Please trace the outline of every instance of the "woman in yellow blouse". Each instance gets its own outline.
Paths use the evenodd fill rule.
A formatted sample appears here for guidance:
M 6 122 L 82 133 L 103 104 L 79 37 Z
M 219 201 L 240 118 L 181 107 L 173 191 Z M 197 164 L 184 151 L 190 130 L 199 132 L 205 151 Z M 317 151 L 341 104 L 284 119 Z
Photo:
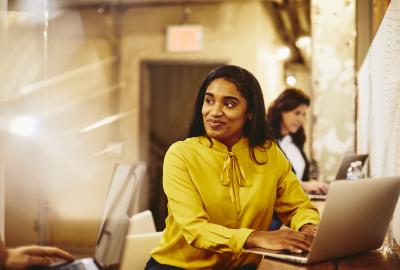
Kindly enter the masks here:
M 284 249 L 299 253 L 308 250 L 319 221 L 319 214 L 302 190 L 300 183 L 291 169 L 290 164 L 271 138 L 267 130 L 266 113 L 261 88 L 255 77 L 245 69 L 227 64 L 210 72 L 201 85 L 195 104 L 193 116 L 186 139 L 175 143 L 169 148 L 164 159 L 163 178 L 164 190 L 168 198 L 168 215 L 166 225 L 160 245 L 152 250 L 152 256 L 146 266 L 146 270 L 172 269 L 254 269 L 261 259 L 259 256 L 243 253 L 244 248 L 259 247 L 278 250 Z M 274 211 L 290 229 L 267 231 Z

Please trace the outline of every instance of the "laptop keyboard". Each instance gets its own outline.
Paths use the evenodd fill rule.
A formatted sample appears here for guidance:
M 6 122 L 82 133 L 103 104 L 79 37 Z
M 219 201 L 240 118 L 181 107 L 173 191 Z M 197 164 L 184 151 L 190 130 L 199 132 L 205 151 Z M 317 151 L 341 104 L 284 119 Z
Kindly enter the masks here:
M 86 270 L 84 263 L 79 262 L 75 262 L 73 263 L 63 263 L 58 265 L 50 266 L 39 266 L 37 265 L 29 267 L 27 270 Z
M 86 269 L 83 263 L 73 263 L 69 264 L 65 264 L 58 266 L 52 267 L 53 270 L 84 270 Z
M 283 250 L 279 253 L 283 254 L 292 255 L 292 256 L 301 257 L 306 257 L 310 254 L 307 252 L 297 253 L 289 251 L 290 250 Z

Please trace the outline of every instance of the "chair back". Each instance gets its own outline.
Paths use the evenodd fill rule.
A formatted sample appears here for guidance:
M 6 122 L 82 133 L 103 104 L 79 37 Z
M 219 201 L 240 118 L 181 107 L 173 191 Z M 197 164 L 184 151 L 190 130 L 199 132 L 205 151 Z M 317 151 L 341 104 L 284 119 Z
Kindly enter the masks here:
M 126 238 L 124 251 L 123 256 L 121 261 L 120 270 L 129 270 L 136 269 L 141 270 L 145 268 L 146 263 L 150 258 L 150 254 L 151 250 L 157 246 L 160 241 L 162 237 L 162 232 L 156 232 L 156 230 L 152 214 L 150 210 L 144 211 L 133 215 L 130 220 L 129 232 Z
M 162 237 L 162 232 L 154 232 L 152 233 L 148 233 L 128 235 L 126 239 L 126 243 L 124 255 L 122 259 L 120 270 L 130 270 L 134 269 L 134 270 L 138 269 L 143 270 L 147 262 L 150 258 L 150 254 L 151 250 L 157 246 L 160 241 Z
M 137 234 L 149 233 L 156 232 L 156 230 L 152 214 L 150 210 L 145 210 L 147 211 L 140 212 L 136 214 L 135 214 L 131 217 L 129 226 L 128 235 Z

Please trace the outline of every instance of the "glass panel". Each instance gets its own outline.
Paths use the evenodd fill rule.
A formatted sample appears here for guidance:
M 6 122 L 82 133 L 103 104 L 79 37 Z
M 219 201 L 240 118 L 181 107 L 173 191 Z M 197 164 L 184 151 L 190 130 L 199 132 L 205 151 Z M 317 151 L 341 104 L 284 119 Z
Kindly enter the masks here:
M 124 159 L 122 150 L 124 143 L 121 139 L 120 132 L 132 113 L 120 111 L 119 101 L 122 84 L 119 80 L 119 54 L 117 10 L 112 6 L 81 7 L 67 6 L 61 1 L 25 1 L 9 1 L 8 13 L 3 13 L 2 35 L 3 39 L 0 58 L 1 98 L 2 151 L 5 167 L 4 175 L 6 180 L 6 239 L 9 245 L 37 242 L 51 244 L 90 247 L 94 245 L 105 196 L 110 182 L 114 163 Z

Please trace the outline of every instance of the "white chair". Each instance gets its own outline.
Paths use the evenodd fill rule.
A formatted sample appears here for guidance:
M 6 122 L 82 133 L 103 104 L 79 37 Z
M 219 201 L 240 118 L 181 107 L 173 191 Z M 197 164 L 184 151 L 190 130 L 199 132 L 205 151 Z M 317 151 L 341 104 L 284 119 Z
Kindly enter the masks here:
M 129 226 L 128 235 L 136 234 L 151 233 L 156 232 L 156 230 L 152 214 L 150 210 L 145 210 L 147 211 L 140 212 L 136 214 L 135 214 L 130 218 L 130 222 Z
M 156 232 L 154 222 L 151 211 L 147 210 L 146 211 L 135 214 L 130 220 L 129 234 L 126 238 L 125 247 L 122 258 L 121 263 L 120 270 L 144 270 L 146 263 L 150 257 L 150 252 L 153 248 L 157 246 L 162 236 L 162 232 Z

